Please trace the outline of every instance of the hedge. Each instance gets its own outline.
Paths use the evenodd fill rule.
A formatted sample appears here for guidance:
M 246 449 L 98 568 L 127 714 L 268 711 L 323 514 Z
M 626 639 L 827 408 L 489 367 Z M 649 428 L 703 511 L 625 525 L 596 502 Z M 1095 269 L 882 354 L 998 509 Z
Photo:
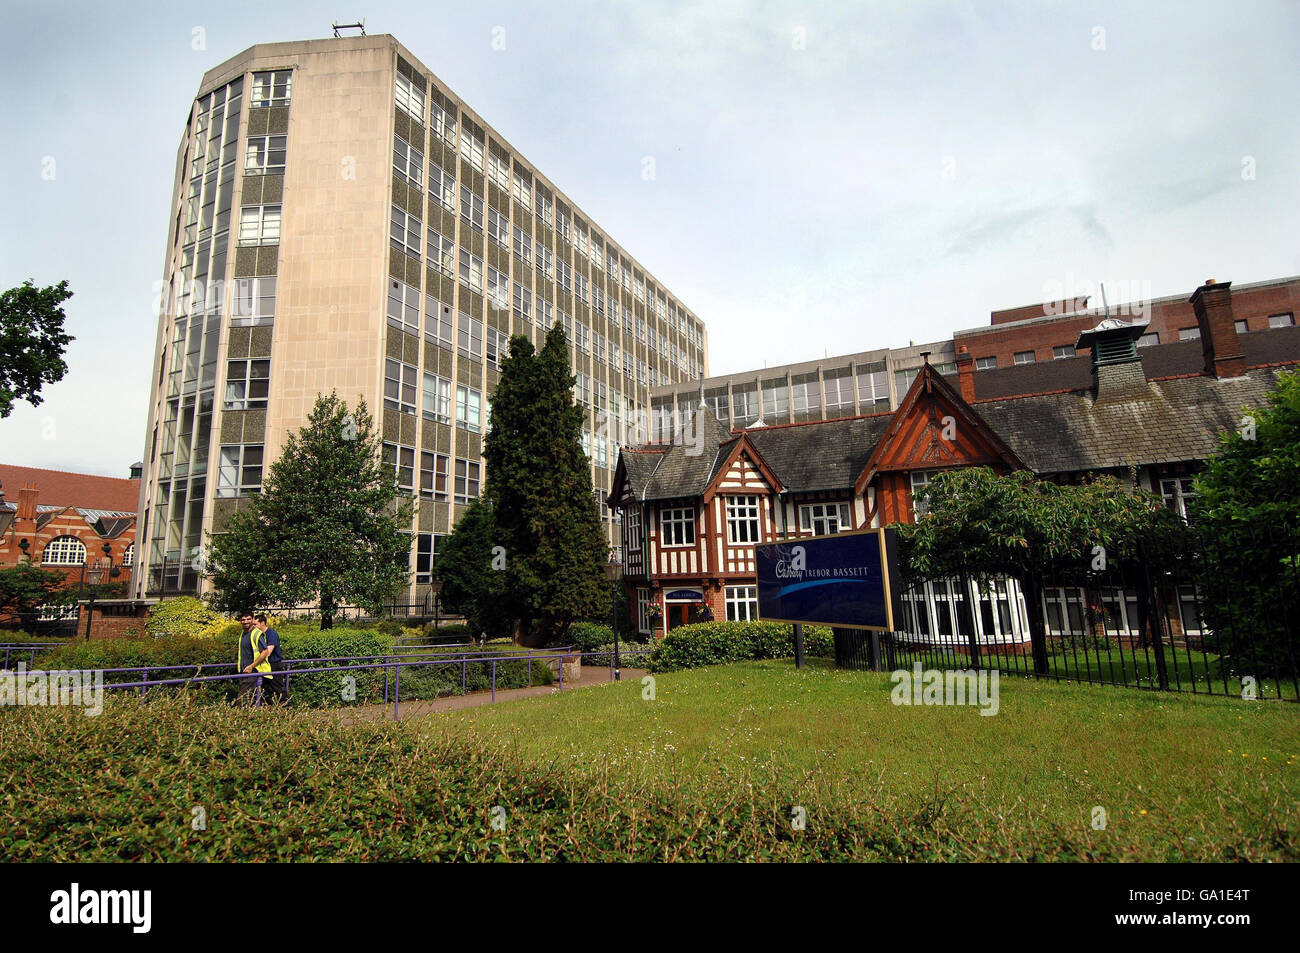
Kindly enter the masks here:
M 535 763 L 490 740 L 423 731 L 410 722 L 347 724 L 306 713 L 200 705 L 185 696 L 160 696 L 152 701 L 110 698 L 101 717 L 88 718 L 75 708 L 17 708 L 6 714 L 6 731 L 0 734 L 0 789 L 6 790 L 8 823 L 0 826 L 0 855 L 10 861 L 427 861 L 518 860 L 582 861 L 647 860 L 714 861 L 949 858 L 957 853 L 947 827 L 921 818 L 924 805 L 882 809 L 853 799 L 811 800 L 807 782 L 777 780 L 767 771 L 701 771 L 688 787 L 678 774 L 620 783 Z M 807 830 L 791 831 L 790 804 L 808 804 Z M 195 829 L 196 806 L 205 822 Z
M 793 627 L 789 624 L 755 621 L 716 621 L 683 625 L 671 630 L 658 644 L 649 660 L 649 671 L 662 672 L 747 660 L 785 658 L 794 656 Z M 828 627 L 804 626 L 804 653 L 809 656 L 834 657 L 832 632 Z

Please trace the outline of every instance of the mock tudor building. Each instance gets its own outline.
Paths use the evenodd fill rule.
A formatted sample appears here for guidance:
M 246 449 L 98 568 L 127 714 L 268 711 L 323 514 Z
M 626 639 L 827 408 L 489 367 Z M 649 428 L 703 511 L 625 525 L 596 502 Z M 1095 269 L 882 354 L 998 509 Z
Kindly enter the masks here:
M 959 346 L 952 376 L 925 363 L 894 411 L 733 431 L 704 404 L 672 442 L 622 448 L 609 503 L 624 513 L 625 583 L 637 628 L 657 634 L 699 618 L 705 605 L 719 619 L 757 618 L 754 544 L 805 536 L 822 535 L 912 521 L 924 511 L 924 487 L 942 469 L 984 465 L 1001 472 L 1027 469 L 1044 478 L 1069 481 L 1106 473 L 1133 480 L 1184 516 L 1193 492 L 1192 477 L 1215 450 L 1219 433 L 1238 426 L 1244 408 L 1263 406 L 1279 369 L 1300 365 L 1300 328 L 1289 326 L 1238 333 L 1229 283 L 1208 282 L 1191 296 L 1199 337 L 1138 349 L 1145 323 L 1105 319 L 1073 342 L 1089 356 L 978 371 L 972 354 Z M 1028 642 L 1028 607 L 1014 579 L 973 587 L 964 596 L 956 580 L 931 583 L 906 594 L 906 630 L 926 636 L 953 636 L 958 601 L 973 598 L 979 639 L 1003 643 Z M 1082 633 L 1082 592 L 1049 588 L 1042 607 L 1049 634 Z M 1113 589 L 1101 594 L 1121 631 L 1136 632 L 1135 594 Z M 1199 631 L 1194 593 L 1178 592 L 1175 625 L 1190 635 Z

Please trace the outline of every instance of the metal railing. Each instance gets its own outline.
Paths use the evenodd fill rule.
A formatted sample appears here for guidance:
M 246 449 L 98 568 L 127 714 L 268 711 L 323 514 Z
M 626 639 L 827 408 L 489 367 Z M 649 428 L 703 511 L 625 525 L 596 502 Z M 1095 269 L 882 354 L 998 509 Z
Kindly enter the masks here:
M 236 662 L 196 663 L 138 666 L 95 670 L 103 675 L 105 690 L 138 690 L 142 699 L 151 688 L 236 685 L 253 681 L 252 705 L 264 705 L 264 683 L 270 677 L 283 677 L 286 696 L 294 676 L 384 671 L 383 698 L 385 706 L 391 701 L 394 719 L 400 718 L 401 674 L 403 669 L 457 666 L 461 668 L 461 695 L 480 694 L 469 690 L 468 672 L 470 664 L 490 664 L 490 687 L 482 692 L 496 702 L 499 667 L 507 663 L 527 663 L 527 687 L 532 687 L 532 663 L 558 662 L 556 691 L 564 691 L 564 665 L 585 656 L 600 656 L 608 659 L 599 666 L 608 667 L 611 682 L 618 677 L 614 659 L 608 652 L 575 652 L 559 648 L 547 650 L 531 650 L 526 653 L 502 653 L 489 649 L 464 651 L 456 653 L 418 653 L 397 655 L 342 656 L 305 659 L 285 659 L 284 668 L 269 673 L 245 674 L 241 672 L 207 675 L 200 674 L 205 669 L 226 669 L 238 667 Z M 650 653 L 650 648 L 620 652 L 620 656 L 636 658 Z M 178 671 L 194 673 L 179 677 L 149 677 Z M 128 676 L 126 681 L 116 681 L 115 676 Z M 128 677 L 137 674 L 144 677 L 134 679 Z

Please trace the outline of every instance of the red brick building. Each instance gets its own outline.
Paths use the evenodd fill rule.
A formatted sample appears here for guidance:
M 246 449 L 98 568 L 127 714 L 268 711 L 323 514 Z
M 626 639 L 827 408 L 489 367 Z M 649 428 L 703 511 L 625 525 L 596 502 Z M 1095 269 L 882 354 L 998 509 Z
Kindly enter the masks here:
M 0 568 L 10 567 L 24 560 L 64 573 L 71 584 L 129 582 L 135 560 L 136 510 L 139 500 L 140 480 L 136 477 L 126 479 L 0 464 Z
M 1200 327 L 1191 299 L 1183 294 L 1140 302 L 1111 302 L 1108 308 L 1087 306 L 1096 301 L 1086 297 L 1047 302 L 991 312 L 990 326 L 954 332 L 953 341 L 959 353 L 963 345 L 974 359 L 978 370 L 1009 367 L 1029 363 L 1040 363 L 1075 356 L 1078 336 L 1108 316 L 1131 322 L 1149 322 L 1137 344 L 1141 347 L 1199 339 Z M 1231 294 L 1235 329 L 1240 335 L 1293 326 L 1300 311 L 1300 275 L 1233 287 Z
M 721 425 L 705 406 L 671 443 L 622 448 L 608 503 L 623 513 L 625 582 L 635 626 L 657 634 L 710 614 L 717 619 L 757 618 L 754 544 L 909 522 L 924 512 L 924 487 L 941 470 L 983 465 L 1001 472 L 1027 469 L 1044 478 L 1073 482 L 1090 475 L 1112 474 L 1159 495 L 1182 516 L 1195 491 L 1191 478 L 1215 450 L 1219 433 L 1237 427 L 1244 407 L 1263 405 L 1278 368 L 1300 366 L 1300 329 L 1289 325 L 1240 333 L 1236 293 L 1228 283 L 1206 283 L 1187 302 L 1199 332 L 1198 338 L 1138 348 L 1149 325 L 1110 319 L 1074 331 L 1069 343 L 1089 356 L 977 371 L 973 350 L 958 352 L 957 373 L 945 376 L 927 363 L 894 412 L 734 431 Z M 1065 587 L 1046 591 L 1043 606 L 1029 607 L 1014 580 L 964 592 L 957 580 L 926 583 L 908 596 L 906 631 L 941 638 L 953 635 L 958 603 L 977 604 L 979 637 L 990 642 L 1028 642 L 1027 612 L 1042 612 L 1050 635 L 1079 625 L 1082 592 Z M 1191 633 L 1201 630 L 1193 593 L 1170 593 L 1171 627 Z M 1104 593 L 1122 631 L 1136 632 L 1135 596 L 1120 590 Z M 1245 297 L 1253 314 L 1259 299 L 1248 289 Z

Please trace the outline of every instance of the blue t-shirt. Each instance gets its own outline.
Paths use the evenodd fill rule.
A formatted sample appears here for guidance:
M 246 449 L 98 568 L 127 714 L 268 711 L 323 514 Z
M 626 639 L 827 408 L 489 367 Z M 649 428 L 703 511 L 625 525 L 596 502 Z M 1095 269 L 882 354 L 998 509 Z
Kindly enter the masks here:
M 263 634 L 263 647 L 270 647 L 272 650 L 268 660 L 275 669 L 281 667 L 282 655 L 280 641 L 277 631 L 272 628 L 268 628 Z

